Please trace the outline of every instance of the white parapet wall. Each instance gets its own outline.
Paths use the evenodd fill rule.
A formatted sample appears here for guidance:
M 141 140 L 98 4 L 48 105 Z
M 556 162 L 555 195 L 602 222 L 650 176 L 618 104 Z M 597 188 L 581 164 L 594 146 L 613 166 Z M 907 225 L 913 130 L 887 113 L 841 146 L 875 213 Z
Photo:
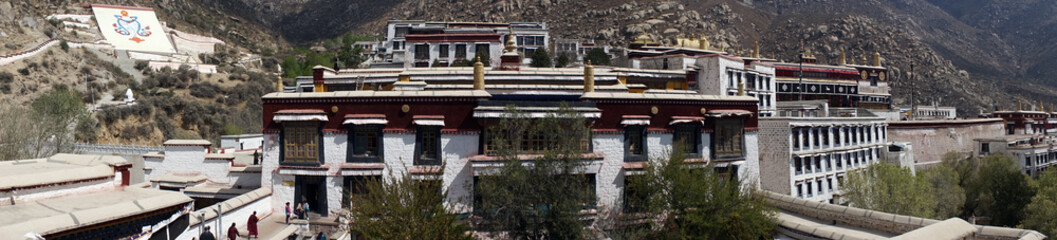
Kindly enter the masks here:
M 179 62 L 175 62 L 155 61 L 151 60 L 153 61 L 149 61 L 149 66 L 152 70 L 157 71 L 162 69 L 168 67 L 174 70 L 178 69 L 182 65 L 186 65 L 197 71 L 201 73 L 217 73 L 217 66 L 212 64 L 187 63 Z
M 187 229 L 174 239 L 181 240 L 187 240 L 196 239 L 202 232 L 203 226 L 211 226 L 211 232 L 215 234 L 219 231 L 222 236 L 226 236 L 226 231 L 232 222 L 236 223 L 237 228 L 244 229 L 249 217 L 253 212 L 257 213 L 258 218 L 262 219 L 273 213 L 271 206 L 272 191 L 268 188 L 261 188 L 217 204 L 195 211 L 190 214 L 189 225 Z M 217 210 L 223 212 L 218 217 Z M 217 221 L 221 221 L 218 229 Z

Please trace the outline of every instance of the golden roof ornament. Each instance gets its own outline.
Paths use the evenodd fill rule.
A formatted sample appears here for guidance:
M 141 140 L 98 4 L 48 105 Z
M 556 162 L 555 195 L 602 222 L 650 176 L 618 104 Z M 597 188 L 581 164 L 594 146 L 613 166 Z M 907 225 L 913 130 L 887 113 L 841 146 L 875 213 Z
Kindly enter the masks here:
M 587 60 L 586 64 L 584 67 L 584 87 L 583 91 L 586 92 L 594 92 L 594 68 L 592 65 L 590 60 Z
M 760 58 L 760 48 L 759 43 L 760 42 L 756 41 L 754 43 L 752 55 L 751 57 L 754 58 Z
M 638 44 L 646 45 L 655 43 L 654 41 L 648 34 L 644 33 L 638 36 L 637 36 L 633 42 L 633 43 Z
M 484 68 L 483 64 L 480 59 L 480 57 L 476 57 L 476 61 L 473 67 L 473 90 L 485 90 L 484 73 Z
M 880 52 L 875 51 L 873 58 L 873 66 L 881 66 L 881 55 L 878 53 Z
M 277 87 L 276 91 L 279 92 L 283 92 L 284 90 L 283 81 L 281 76 L 277 76 L 277 80 L 276 87 Z
M 710 43 L 704 35 L 702 35 L 699 39 L 699 45 L 698 47 L 703 50 L 709 50 L 710 46 Z
M 745 92 L 744 84 L 743 82 L 739 82 L 737 95 L 740 96 L 744 96 Z
M 515 36 L 511 28 L 510 31 L 508 35 L 509 36 L 506 42 L 505 46 L 505 50 L 508 52 L 513 51 L 516 49 Z
M 842 49 L 840 52 L 840 58 L 839 56 L 840 65 L 847 65 L 846 56 L 846 54 L 844 50 Z

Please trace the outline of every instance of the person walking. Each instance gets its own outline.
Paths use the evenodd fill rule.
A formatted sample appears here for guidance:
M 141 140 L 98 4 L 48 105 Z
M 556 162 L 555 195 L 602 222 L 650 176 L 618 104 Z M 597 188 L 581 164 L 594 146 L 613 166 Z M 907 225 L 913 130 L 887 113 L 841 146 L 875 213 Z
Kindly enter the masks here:
M 304 217 L 302 217 L 306 220 L 309 220 L 309 215 L 308 215 L 311 210 L 310 209 L 309 203 L 306 200 L 304 203 Z
M 200 234 L 199 239 L 202 240 L 216 240 L 213 233 L 210 230 L 210 226 L 206 225 L 208 226 L 204 226 L 204 231 Z
M 299 203 L 298 203 L 295 209 L 295 216 L 299 219 L 303 219 L 304 209 L 304 208 L 303 204 Z
M 240 233 L 239 233 L 235 223 L 233 222 L 229 228 L 228 230 L 228 234 L 227 235 L 229 240 L 237 240 L 237 238 Z
M 259 237 L 258 235 L 257 224 L 259 220 L 257 216 L 256 215 L 256 211 L 254 211 L 248 219 L 247 222 L 247 232 L 248 230 L 247 237 L 250 238 Z
M 285 223 L 288 224 L 289 224 L 290 217 L 291 213 L 290 202 L 286 202 L 285 205 L 285 215 L 286 215 L 285 219 Z

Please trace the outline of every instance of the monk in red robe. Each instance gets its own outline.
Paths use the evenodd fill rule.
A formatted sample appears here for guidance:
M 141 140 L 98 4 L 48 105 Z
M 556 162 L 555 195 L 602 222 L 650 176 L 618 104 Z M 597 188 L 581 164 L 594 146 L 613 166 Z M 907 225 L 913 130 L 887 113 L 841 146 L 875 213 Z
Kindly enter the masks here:
M 239 233 L 235 223 L 232 223 L 228 230 L 228 236 L 229 240 L 236 240 L 239 234 L 241 233 Z
M 256 212 L 254 211 L 247 221 L 247 230 L 248 232 L 247 237 L 259 237 L 258 235 L 257 224 L 259 220 L 260 219 L 256 216 Z

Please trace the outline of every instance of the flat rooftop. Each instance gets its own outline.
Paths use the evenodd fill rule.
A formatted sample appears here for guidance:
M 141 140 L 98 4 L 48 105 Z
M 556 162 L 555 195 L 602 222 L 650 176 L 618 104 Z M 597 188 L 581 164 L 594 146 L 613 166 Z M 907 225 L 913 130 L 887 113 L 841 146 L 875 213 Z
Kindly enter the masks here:
M 842 224 L 834 224 L 803 216 L 795 213 L 783 211 L 779 211 L 777 218 L 780 226 L 793 230 L 799 231 L 804 233 L 826 235 L 831 236 L 835 239 L 886 239 L 895 236 L 891 234 Z
M 23 234 L 31 232 L 44 235 L 129 217 L 191 202 L 192 199 L 178 192 L 128 187 L 122 190 L 115 190 L 55 198 L 13 205 L 0 206 L 0 227 L 0 240 L 24 240 Z
M 21 160 L 0 162 L 0 191 L 7 191 L 13 189 L 93 179 L 114 176 L 113 166 L 131 165 L 128 161 L 121 157 L 116 156 L 69 154 L 58 154 L 48 158 Z

